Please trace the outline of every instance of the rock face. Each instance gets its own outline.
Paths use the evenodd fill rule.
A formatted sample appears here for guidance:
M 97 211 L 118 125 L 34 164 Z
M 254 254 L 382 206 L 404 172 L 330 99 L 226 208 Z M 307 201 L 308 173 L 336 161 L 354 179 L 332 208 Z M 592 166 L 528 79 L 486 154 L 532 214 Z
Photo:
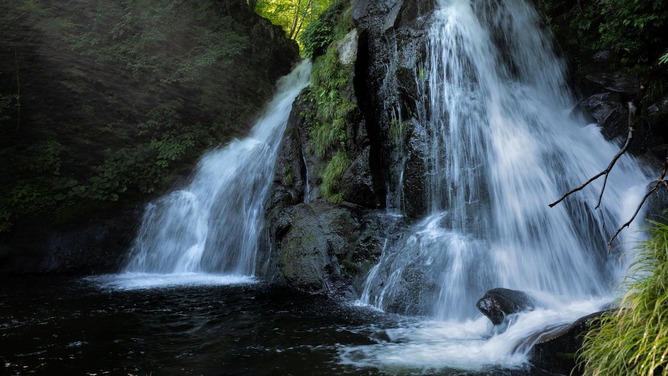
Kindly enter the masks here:
M 324 294 L 337 298 L 353 298 L 358 296 L 364 281 L 364 275 L 380 255 L 382 240 L 382 216 L 362 210 L 356 206 L 335 206 L 323 200 L 317 200 L 310 203 L 302 203 L 280 209 L 272 216 L 267 228 L 270 247 L 260 255 L 261 274 L 271 281 L 280 284 L 289 286 L 306 292 Z
M 535 309 L 535 300 L 529 295 L 521 291 L 502 288 L 495 288 L 485 293 L 485 295 L 476 302 L 476 307 L 495 325 L 499 325 L 503 323 L 509 315 L 521 312 L 528 311 Z
M 116 214 L 115 218 L 91 220 L 84 224 L 77 224 L 65 226 L 42 227 L 38 229 L 25 227 L 13 233 L 13 237 L 4 248 L 0 247 L 0 274 L 64 273 L 81 275 L 106 273 L 118 271 L 119 266 L 123 264 L 139 224 L 141 214 L 140 210 L 129 210 Z
M 356 71 L 357 76 L 365 79 L 358 79 L 355 87 L 359 100 L 358 105 L 363 113 L 370 142 L 370 162 L 376 190 L 379 194 L 386 194 L 395 199 L 389 205 L 403 209 L 408 216 L 417 218 L 426 213 L 424 181 L 425 161 L 424 148 L 419 147 L 425 135 L 414 118 L 417 112 L 416 101 L 420 95 L 417 85 L 417 68 L 426 55 L 426 25 L 436 4 L 431 0 L 411 1 L 392 0 L 380 2 L 361 0 L 353 8 L 353 20 L 357 28 L 361 30 Z

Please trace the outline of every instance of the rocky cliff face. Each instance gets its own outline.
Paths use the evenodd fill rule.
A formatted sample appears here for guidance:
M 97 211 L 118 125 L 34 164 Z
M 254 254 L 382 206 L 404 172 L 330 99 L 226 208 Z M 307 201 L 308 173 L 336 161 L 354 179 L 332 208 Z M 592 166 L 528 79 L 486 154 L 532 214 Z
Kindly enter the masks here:
M 338 195 L 333 199 L 324 195 L 320 188 L 328 177 L 326 172 L 333 153 L 317 154 L 317 134 L 313 131 L 318 103 L 308 92 L 302 95 L 294 108 L 279 158 L 273 197 L 269 211 L 268 237 L 271 251 L 265 254 L 265 272 L 269 279 L 311 292 L 324 293 L 334 296 L 359 296 L 367 273 L 380 256 L 385 239 L 403 218 L 387 213 L 403 211 L 412 219 L 424 214 L 423 160 L 420 145 L 425 135 L 415 120 L 418 91 L 416 78 L 424 51 L 425 26 L 434 7 L 433 2 L 373 1 L 362 0 L 353 4 L 340 14 L 341 24 L 350 25 L 339 33 L 342 37 L 334 41 L 327 53 L 337 55 L 338 69 L 346 74 L 345 99 L 354 105 L 343 115 L 346 140 L 343 149 L 349 162 L 336 185 Z M 321 89 L 316 85 L 309 90 L 317 93 Z M 325 60 L 326 56 L 316 57 L 316 67 L 319 59 Z M 403 173 L 403 184 L 398 184 Z
M 391 0 L 380 1 L 360 0 L 352 3 L 341 15 L 341 23 L 348 25 L 329 48 L 337 50 L 339 62 L 348 76 L 349 100 L 355 105 L 345 118 L 346 139 L 345 152 L 351 162 L 338 183 L 342 204 L 330 204 L 318 188 L 323 182 L 323 172 L 333 155 L 318 155 L 314 151 L 313 113 L 318 105 L 313 96 L 303 95 L 295 107 L 278 164 L 274 193 L 268 218 L 271 256 L 265 255 L 265 270 L 269 279 L 308 291 L 338 296 L 354 290 L 359 297 L 364 276 L 379 254 L 385 237 L 382 231 L 398 223 L 377 213 L 396 211 L 404 214 L 403 222 L 423 216 L 427 209 L 424 180 L 425 164 L 424 145 L 429 136 L 416 119 L 421 111 L 429 111 L 428 104 L 418 105 L 423 83 L 420 71 L 426 55 L 426 32 L 435 4 L 432 0 L 411 1 Z M 628 113 L 627 101 L 638 92 L 638 81 L 628 72 L 614 68 L 604 53 L 596 53 L 588 64 L 573 65 L 572 84 L 580 103 L 574 109 L 601 125 L 605 137 L 621 142 L 626 138 Z M 665 121 L 666 101 L 662 99 L 643 108 L 639 125 L 630 152 L 650 160 L 665 152 L 665 140 L 661 125 Z M 355 54 L 350 58 L 341 53 L 350 35 L 355 35 Z M 356 268 L 343 267 L 343 260 L 357 260 Z M 308 278 L 300 275 L 300 270 L 307 270 Z M 338 221 L 332 221 L 333 213 L 337 213 Z
M 141 206 L 185 178 L 204 150 L 246 134 L 259 110 L 273 93 L 276 80 L 288 72 L 299 57 L 296 43 L 286 38 L 282 30 L 254 13 L 243 0 L 184 2 L 143 0 L 98 2 L 92 1 L 13 1 L 0 4 L 0 162 L 0 272 L 66 272 L 87 273 L 113 270 L 128 248 L 141 215 Z

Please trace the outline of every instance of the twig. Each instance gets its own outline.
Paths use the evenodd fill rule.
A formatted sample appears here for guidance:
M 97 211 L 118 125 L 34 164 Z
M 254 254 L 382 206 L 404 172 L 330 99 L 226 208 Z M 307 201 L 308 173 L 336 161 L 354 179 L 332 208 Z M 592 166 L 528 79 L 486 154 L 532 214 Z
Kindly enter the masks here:
M 595 209 L 599 209 L 601 204 L 602 198 L 608 181 L 609 173 L 614 166 L 618 160 L 628 149 L 633 138 L 633 133 L 635 129 L 635 124 L 636 114 L 637 108 L 633 102 L 628 102 L 629 115 L 628 116 L 628 132 L 626 141 L 624 145 L 620 150 L 613 158 L 606 170 L 605 178 L 600 192 L 598 202 Z
M 619 159 L 629 148 L 633 136 L 635 120 L 631 121 L 632 117 L 635 119 L 636 106 L 631 102 L 628 103 L 629 109 L 629 122 L 627 138 L 624 145 L 613 158 L 606 169 L 594 176 L 578 187 L 566 193 L 556 201 L 550 204 L 549 207 L 553 207 L 558 204 L 571 194 L 581 190 L 601 176 L 605 175 L 604 183 L 603 183 L 596 208 L 597 209 L 600 207 L 602 199 L 607 183 L 609 173 Z
M 614 240 L 621 232 L 624 228 L 629 227 L 640 211 L 645 202 L 649 197 L 652 194 L 662 185 L 668 188 L 668 182 L 665 181 L 665 176 L 667 172 L 668 168 L 668 156 L 664 163 L 664 165 L 661 174 L 656 183 L 651 189 L 647 191 L 643 198 L 636 209 L 633 215 L 628 221 L 618 228 L 614 235 L 610 239 L 608 242 L 608 246 L 610 246 Z

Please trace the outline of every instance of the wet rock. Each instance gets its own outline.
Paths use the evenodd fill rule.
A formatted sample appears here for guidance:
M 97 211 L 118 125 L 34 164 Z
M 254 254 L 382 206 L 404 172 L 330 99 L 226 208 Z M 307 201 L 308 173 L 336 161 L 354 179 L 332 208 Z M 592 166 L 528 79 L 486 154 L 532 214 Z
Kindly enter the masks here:
M 344 200 L 349 202 L 368 207 L 373 208 L 377 206 L 377 198 L 374 189 L 372 175 L 370 169 L 369 150 L 367 147 L 352 164 L 344 174 L 340 184 Z
M 374 215 L 367 214 L 361 208 L 353 206 L 335 206 L 322 200 L 274 209 L 270 213 L 267 238 L 268 244 L 259 256 L 260 274 L 275 283 L 311 293 L 324 294 L 334 298 L 352 298 L 359 295 L 364 281 L 363 277 L 380 256 L 382 241 L 381 232 L 382 226 Z
M 598 86 L 599 90 L 602 91 L 612 92 L 621 94 L 624 98 L 629 99 L 633 98 L 637 95 L 641 85 L 640 81 L 636 75 L 627 74 L 620 72 L 606 72 L 597 71 L 589 73 L 585 77 L 586 80 L 590 81 L 593 87 Z
M 619 96 L 612 93 L 607 92 L 593 95 L 583 100 L 579 105 L 581 109 L 592 117 L 594 121 L 602 127 L 602 133 L 608 140 L 623 136 L 626 136 L 627 129 L 628 109 L 621 105 Z
M 339 56 L 339 61 L 344 65 L 350 65 L 354 63 L 357 57 L 358 41 L 359 34 L 357 30 L 353 28 L 337 45 L 337 49 Z
M 425 177 L 427 166 L 425 165 L 426 157 L 423 152 L 428 149 L 428 136 L 423 127 L 416 122 L 412 125 L 405 155 L 406 160 L 403 169 L 403 188 L 404 190 L 403 209 L 407 216 L 414 218 L 418 218 L 427 213 L 428 207 L 426 200 L 427 192 Z
M 533 346 L 530 355 L 531 364 L 538 369 L 548 371 L 552 374 L 575 375 L 582 374 L 582 369 L 577 367 L 576 358 L 577 352 L 581 349 L 584 336 L 597 323 L 597 319 L 603 315 L 608 314 L 613 311 L 601 311 L 583 317 L 571 324 L 561 325 L 552 327 L 527 339 L 525 344 Z
M 508 315 L 525 311 L 533 310 L 536 306 L 535 301 L 531 296 L 521 291 L 502 288 L 495 288 L 487 292 L 482 298 L 477 301 L 476 306 L 485 316 L 487 316 L 494 325 L 499 325 L 503 323 Z

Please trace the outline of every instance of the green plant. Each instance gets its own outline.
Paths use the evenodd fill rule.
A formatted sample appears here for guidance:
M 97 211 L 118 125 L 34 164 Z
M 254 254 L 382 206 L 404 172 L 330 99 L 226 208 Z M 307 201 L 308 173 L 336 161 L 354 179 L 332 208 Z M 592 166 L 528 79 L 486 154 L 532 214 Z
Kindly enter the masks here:
M 657 50 L 657 46 L 664 46 L 665 38 L 664 28 L 668 23 L 668 1 L 664 0 L 600 0 L 603 20 L 599 27 L 601 47 L 611 48 L 623 54 L 626 59 L 652 64 L 654 59 L 658 58 L 657 54 L 665 51 Z
M 342 151 L 337 151 L 327 165 L 320 173 L 322 180 L 320 187 L 323 196 L 327 198 L 334 203 L 338 203 L 342 201 L 343 197 L 338 188 L 340 184 L 343 175 L 350 165 L 350 161 L 346 153 Z
M 349 68 L 342 66 L 338 59 L 336 48 L 330 47 L 325 55 L 316 60 L 313 67 L 311 89 L 308 93 L 308 99 L 315 104 L 315 113 L 311 121 L 310 137 L 313 141 L 313 151 L 318 157 L 323 158 L 333 151 L 344 148 L 347 139 L 345 118 L 356 106 L 350 99 L 352 91 L 352 73 Z
M 579 360 L 585 365 L 585 375 L 632 375 L 645 376 L 662 375 L 668 364 L 668 225 L 663 223 L 653 223 L 650 232 L 651 238 L 641 244 L 636 260 L 630 268 L 626 286 L 627 292 L 621 300 L 619 310 L 612 314 L 602 317 L 597 325 L 586 335 L 582 351 L 579 355 Z
M 335 40 L 335 33 L 341 14 L 344 9 L 344 3 L 340 1 L 331 5 L 321 14 L 319 18 L 309 24 L 300 36 L 299 40 L 303 46 L 302 53 L 305 58 L 314 58 L 321 55 L 326 51 L 328 46 Z

